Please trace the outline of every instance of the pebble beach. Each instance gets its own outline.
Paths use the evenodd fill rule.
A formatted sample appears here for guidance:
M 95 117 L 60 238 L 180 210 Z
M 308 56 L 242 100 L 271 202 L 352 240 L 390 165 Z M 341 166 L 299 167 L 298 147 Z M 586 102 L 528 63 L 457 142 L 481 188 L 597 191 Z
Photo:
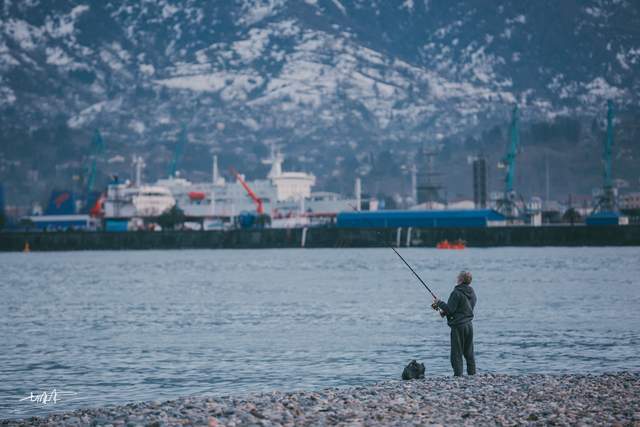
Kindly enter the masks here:
M 492 374 L 482 374 L 471 377 L 429 377 L 418 380 L 381 382 L 373 385 L 326 389 L 318 391 L 275 392 L 226 397 L 192 396 L 164 402 L 155 401 L 99 408 L 82 409 L 41 418 L 1 421 L 1 426 L 165 426 L 188 425 L 221 426 L 257 425 L 266 426 L 289 425 L 549 425 L 625 425 L 640 426 L 640 373 L 623 372 L 600 375 L 548 375 L 536 374 L 515 376 Z

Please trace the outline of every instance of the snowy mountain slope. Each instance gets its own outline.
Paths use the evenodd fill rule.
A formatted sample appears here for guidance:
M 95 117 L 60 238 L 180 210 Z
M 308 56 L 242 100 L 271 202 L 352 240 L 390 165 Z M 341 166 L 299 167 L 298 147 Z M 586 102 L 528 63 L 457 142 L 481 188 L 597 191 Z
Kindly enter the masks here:
M 409 143 L 406 156 L 420 143 L 471 134 L 507 120 L 512 103 L 520 104 L 525 122 L 567 115 L 585 118 L 601 115 L 606 99 L 614 99 L 621 111 L 636 110 L 640 93 L 640 3 L 628 0 L 506 2 L 481 2 L 353 0 L 133 1 L 76 2 L 66 1 L 3 1 L 0 13 L 0 109 L 2 152 L 10 160 L 18 155 L 7 145 L 19 135 L 37 150 L 37 143 L 28 138 L 37 130 L 66 126 L 72 134 L 87 134 L 96 127 L 104 131 L 112 151 L 125 155 L 140 149 L 166 157 L 182 123 L 186 124 L 191 144 L 203 144 L 245 159 L 251 168 L 253 146 L 266 141 L 279 143 L 305 166 L 321 175 L 340 173 L 333 164 L 340 148 L 356 153 L 389 145 L 391 141 Z

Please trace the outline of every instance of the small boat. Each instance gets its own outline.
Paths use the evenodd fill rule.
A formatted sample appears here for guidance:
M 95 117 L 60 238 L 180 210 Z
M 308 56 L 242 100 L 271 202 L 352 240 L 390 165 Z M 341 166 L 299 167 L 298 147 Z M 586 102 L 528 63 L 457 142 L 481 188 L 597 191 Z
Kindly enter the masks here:
M 467 248 L 466 247 L 466 243 L 463 239 L 459 239 L 453 242 L 449 242 L 448 240 L 444 240 L 437 243 L 436 248 L 439 249 L 455 249 L 459 250 Z

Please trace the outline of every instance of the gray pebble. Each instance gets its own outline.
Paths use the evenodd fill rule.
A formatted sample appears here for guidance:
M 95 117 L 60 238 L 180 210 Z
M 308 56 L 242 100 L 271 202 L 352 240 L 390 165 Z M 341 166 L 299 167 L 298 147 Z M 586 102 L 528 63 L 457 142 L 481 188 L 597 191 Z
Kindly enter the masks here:
M 157 401 L 94 409 L 82 409 L 72 412 L 25 420 L 6 420 L 0 423 L 4 427 L 15 427 L 21 425 L 40 425 L 63 426 L 72 425 L 157 427 L 179 425 L 212 425 L 217 426 L 256 425 L 387 425 L 391 424 L 428 425 L 485 425 L 489 424 L 516 425 L 524 424 L 539 425 L 557 424 L 566 425 L 639 425 L 640 411 L 633 411 L 640 406 L 640 373 L 622 373 L 601 375 L 533 375 L 510 376 L 498 374 L 483 374 L 471 378 L 429 377 L 409 382 L 387 381 L 367 386 L 315 391 L 261 393 L 237 397 L 190 397 L 162 403 Z

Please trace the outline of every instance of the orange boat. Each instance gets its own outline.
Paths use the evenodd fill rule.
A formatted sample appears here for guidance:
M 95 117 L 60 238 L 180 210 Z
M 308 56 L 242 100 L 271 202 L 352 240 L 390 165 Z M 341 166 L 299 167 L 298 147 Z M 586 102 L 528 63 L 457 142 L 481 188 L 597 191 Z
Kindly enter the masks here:
M 439 249 L 456 249 L 460 250 L 466 248 L 466 242 L 463 240 L 459 239 L 454 242 L 449 242 L 448 240 L 444 240 L 440 242 L 437 243 L 436 248 Z

